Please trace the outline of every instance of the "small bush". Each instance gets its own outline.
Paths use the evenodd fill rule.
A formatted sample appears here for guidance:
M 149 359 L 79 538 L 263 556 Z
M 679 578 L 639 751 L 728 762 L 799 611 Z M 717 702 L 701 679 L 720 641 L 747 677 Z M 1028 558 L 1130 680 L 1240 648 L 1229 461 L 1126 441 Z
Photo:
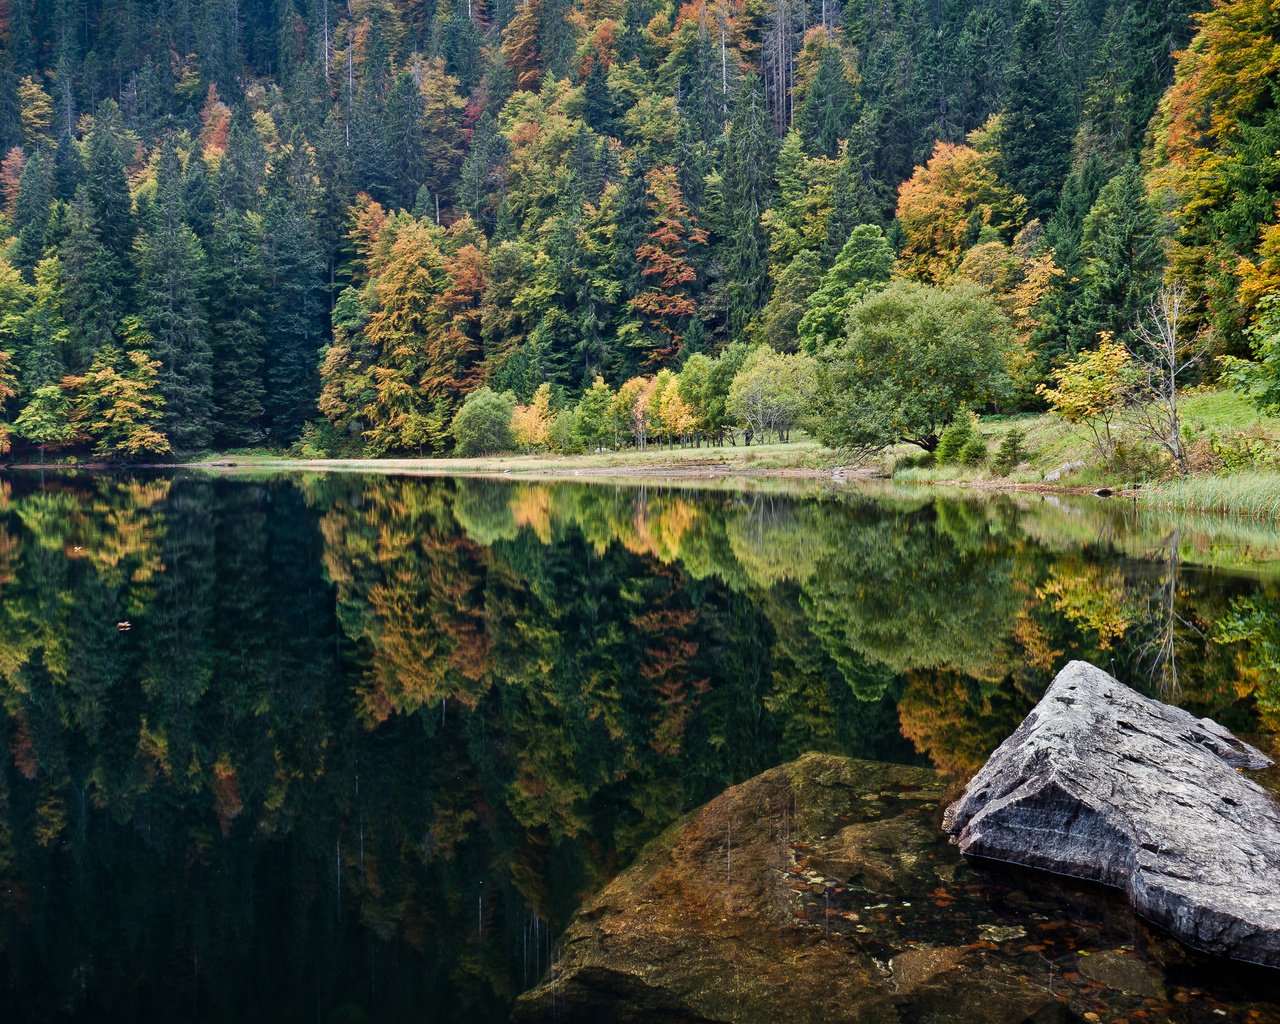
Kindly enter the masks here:
M 1112 456 L 1108 464 L 1109 471 L 1122 479 L 1126 483 L 1133 483 L 1165 478 L 1171 474 L 1171 460 L 1162 450 L 1151 444 L 1125 439 L 1117 442 Z
M 961 452 L 967 443 L 976 435 L 976 418 L 970 412 L 957 417 L 943 429 L 935 452 L 938 465 L 959 462 Z
M 1003 476 L 1007 475 L 1019 464 L 1025 460 L 1028 453 L 1025 447 L 1026 432 L 1019 428 L 1014 428 L 1005 435 L 1002 439 L 993 462 L 994 467 L 999 474 Z
M 290 454 L 303 459 L 358 458 L 364 456 L 365 450 L 363 437 L 359 431 L 340 430 L 324 419 L 318 419 L 305 424 L 301 436 L 290 450 Z
M 959 453 L 957 460 L 961 466 L 971 467 L 981 465 L 988 458 L 988 446 L 986 440 L 980 434 L 974 433 L 965 443 Z
M 1271 437 L 1256 432 L 1236 431 L 1224 437 L 1212 432 L 1208 439 L 1213 452 L 1223 467 L 1230 471 L 1276 468 L 1280 463 L 1280 445 Z
M 894 475 L 903 470 L 911 470 L 925 468 L 932 468 L 937 462 L 934 452 L 921 451 L 919 452 L 905 455 L 895 460 L 893 467 Z

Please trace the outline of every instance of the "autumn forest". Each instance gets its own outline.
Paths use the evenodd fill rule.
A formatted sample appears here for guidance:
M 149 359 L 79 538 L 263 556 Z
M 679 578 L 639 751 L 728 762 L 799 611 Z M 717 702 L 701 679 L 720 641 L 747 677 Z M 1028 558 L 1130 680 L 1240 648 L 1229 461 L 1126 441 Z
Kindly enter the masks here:
M 1002 343 L 997 362 L 976 366 L 965 404 L 1008 410 L 1044 408 L 1036 389 L 1064 360 L 1130 334 L 1163 283 L 1187 290 L 1181 331 L 1223 356 L 1250 356 L 1266 348 L 1270 296 L 1280 282 L 1276 12 L 1262 0 L 999 0 L 691 0 L 683 5 L 659 0 L 205 0 L 7 0 L 0 8 L 0 440 L 31 457 L 75 453 L 118 461 L 251 446 L 315 455 L 442 454 L 497 444 L 484 430 L 505 418 L 520 448 L 587 448 L 662 439 L 721 440 L 735 429 L 784 438 L 802 410 L 836 421 L 841 408 L 797 410 L 808 395 L 858 390 L 836 357 L 853 308 L 952 310 Z

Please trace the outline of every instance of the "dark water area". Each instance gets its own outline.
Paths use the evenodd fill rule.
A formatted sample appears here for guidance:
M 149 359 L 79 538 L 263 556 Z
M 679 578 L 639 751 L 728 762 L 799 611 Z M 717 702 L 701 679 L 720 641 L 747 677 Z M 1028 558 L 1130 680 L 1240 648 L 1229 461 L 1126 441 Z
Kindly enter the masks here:
M 1015 728 L 1066 659 L 1089 658 L 1131 685 L 1270 744 L 1280 727 L 1280 531 L 1254 524 L 1157 516 L 1124 504 L 936 498 L 922 492 L 789 496 L 618 487 L 323 475 L 255 479 L 51 474 L 0 477 L 0 1021 L 505 1021 L 517 996 L 542 978 L 571 915 L 673 820 L 734 784 L 811 750 L 928 767 L 962 780 Z M 1166 972 L 1149 1020 L 1278 1020 L 1280 1009 L 1259 987 L 1196 966 L 1185 986 Z M 946 929 L 956 896 L 919 927 Z

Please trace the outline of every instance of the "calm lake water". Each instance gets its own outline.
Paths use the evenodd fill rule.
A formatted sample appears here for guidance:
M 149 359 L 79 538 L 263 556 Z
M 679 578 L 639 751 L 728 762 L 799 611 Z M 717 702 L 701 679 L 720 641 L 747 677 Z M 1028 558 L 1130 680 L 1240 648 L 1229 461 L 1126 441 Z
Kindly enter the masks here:
M 1280 726 L 1280 532 L 1260 525 L 1156 516 L 1123 503 L 944 499 L 917 492 L 799 496 L 339 475 L 254 479 L 28 475 L 0 478 L 0 1013 L 4 1021 L 500 1021 L 546 970 L 557 934 L 578 907 L 670 822 L 735 783 L 810 750 L 927 766 L 964 778 L 1015 728 L 1066 659 L 1087 657 L 1137 687 L 1268 742 Z M 1179 1002 L 1150 1019 L 1202 1019 Z M 1257 1001 L 1255 1019 L 1273 1019 L 1277 1006 Z

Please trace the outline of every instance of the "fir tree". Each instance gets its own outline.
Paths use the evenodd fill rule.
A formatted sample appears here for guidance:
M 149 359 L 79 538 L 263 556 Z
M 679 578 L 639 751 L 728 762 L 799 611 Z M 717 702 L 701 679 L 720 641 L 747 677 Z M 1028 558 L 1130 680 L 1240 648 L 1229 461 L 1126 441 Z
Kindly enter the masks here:
M 1055 58 L 1049 13 L 1041 0 L 1032 0 L 1023 13 L 1015 33 L 1014 60 L 1005 83 L 1006 100 L 1001 118 L 1000 146 L 1002 178 L 1013 191 L 1025 198 L 1033 215 L 1047 216 L 1054 208 L 1070 164 L 1070 145 L 1076 126 L 1074 104 L 1062 63 Z
M 254 444 L 262 435 L 265 391 L 264 368 L 264 310 L 266 299 L 262 276 L 261 223 L 257 215 L 230 210 L 215 222 L 209 243 L 209 317 L 214 374 L 212 395 L 214 440 L 219 446 L 238 447 Z
M 213 367 L 205 305 L 207 278 L 206 255 L 199 240 L 183 218 L 181 178 L 171 145 L 162 152 L 152 222 L 138 240 L 136 257 L 139 308 L 145 329 L 154 337 L 153 353 L 160 362 L 159 392 L 164 402 L 163 431 L 178 450 L 201 450 L 211 444 L 212 382 Z
M 771 181 L 774 157 L 773 136 L 761 86 L 756 76 L 749 76 L 742 84 L 725 140 L 724 201 L 725 217 L 726 325 L 730 338 L 739 336 L 764 304 L 767 291 L 767 242 L 761 222 L 762 213 L 771 205 Z

